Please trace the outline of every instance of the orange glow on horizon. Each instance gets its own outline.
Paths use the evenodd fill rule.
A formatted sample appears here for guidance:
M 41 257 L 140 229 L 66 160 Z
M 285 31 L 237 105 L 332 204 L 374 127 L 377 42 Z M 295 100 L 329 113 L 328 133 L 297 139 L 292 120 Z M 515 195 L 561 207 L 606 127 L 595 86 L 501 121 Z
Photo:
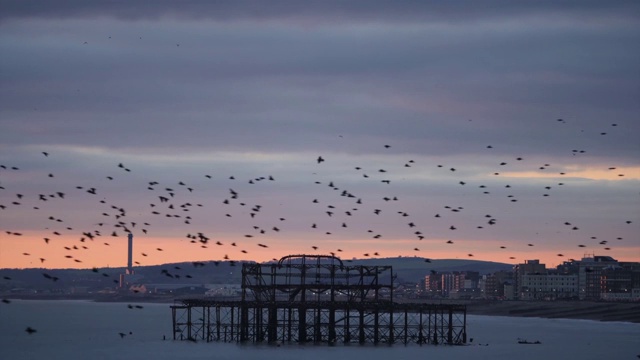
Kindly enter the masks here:
M 557 178 L 561 177 L 574 178 L 582 178 L 592 180 L 605 180 L 612 181 L 635 180 L 640 180 L 640 167 L 618 167 L 614 169 L 606 169 L 590 167 L 589 168 L 574 166 L 567 166 L 564 171 L 564 175 L 554 172 L 519 171 L 512 171 L 502 172 L 501 176 L 505 177 L 520 178 Z
M 452 259 L 489 261 L 513 264 L 522 263 L 526 260 L 538 259 L 549 267 L 554 267 L 572 258 L 578 260 L 588 253 L 611 256 L 620 261 L 640 261 L 640 249 L 636 247 L 626 247 L 618 246 L 609 251 L 592 248 L 561 250 L 545 247 L 510 246 L 505 249 L 499 249 L 499 241 L 454 240 L 454 244 L 446 244 L 446 240 L 438 239 L 425 240 L 418 242 L 414 240 L 379 240 L 363 239 L 359 241 L 350 241 L 343 251 L 337 251 L 339 244 L 345 245 L 345 241 L 331 240 L 319 242 L 322 246 L 315 250 L 308 244 L 295 243 L 293 246 L 282 239 L 272 239 L 266 249 L 254 243 L 244 243 L 235 247 L 223 241 L 223 245 L 216 245 L 216 241 L 209 241 L 206 245 L 199 243 L 190 243 L 188 239 L 145 237 L 134 239 L 133 259 L 134 267 L 197 261 L 223 261 L 226 255 L 231 260 L 264 262 L 294 254 L 328 254 L 333 253 L 344 260 L 373 258 L 416 257 L 435 259 Z M 104 236 L 81 243 L 77 237 L 63 236 L 52 238 L 47 246 L 41 238 L 18 236 L 3 238 L 3 248 L 0 254 L 0 268 L 70 268 L 83 269 L 111 267 L 126 267 L 127 259 L 127 241 L 125 236 L 116 237 Z M 370 251 L 372 247 L 378 249 L 378 255 L 374 255 L 375 251 Z M 39 258 L 46 258 L 43 263 Z M 411 250 L 417 246 L 418 250 Z

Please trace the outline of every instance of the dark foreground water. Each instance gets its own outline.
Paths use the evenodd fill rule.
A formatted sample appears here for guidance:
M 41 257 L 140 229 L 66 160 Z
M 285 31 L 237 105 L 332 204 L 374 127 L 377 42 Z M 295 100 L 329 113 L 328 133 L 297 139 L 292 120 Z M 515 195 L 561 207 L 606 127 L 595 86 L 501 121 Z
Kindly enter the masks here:
M 198 343 L 171 341 L 171 312 L 168 304 L 142 304 L 142 309 L 130 309 L 124 303 L 96 303 L 84 301 L 15 301 L 8 304 L 0 303 L 0 358 L 5 359 L 214 359 L 302 359 L 306 360 L 325 359 L 359 359 L 376 360 L 425 359 L 536 359 L 636 359 L 640 352 L 640 324 L 581 320 L 525 318 L 484 316 L 468 316 L 468 336 L 474 340 L 467 346 L 398 345 L 390 346 L 308 346 L 286 345 L 280 347 L 264 345 L 242 345 L 222 343 Z M 539 346 L 518 344 L 518 338 L 540 342 Z M 38 331 L 31 335 L 24 331 L 28 326 Z

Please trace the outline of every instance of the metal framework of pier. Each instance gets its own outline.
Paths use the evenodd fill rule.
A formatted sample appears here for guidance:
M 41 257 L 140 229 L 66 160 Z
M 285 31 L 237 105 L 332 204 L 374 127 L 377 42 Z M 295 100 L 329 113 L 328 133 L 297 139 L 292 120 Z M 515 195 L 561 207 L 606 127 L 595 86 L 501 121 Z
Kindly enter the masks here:
M 462 345 L 466 343 L 466 306 L 447 304 L 401 303 L 393 301 L 394 278 L 391 266 L 346 266 L 338 257 L 319 255 L 292 255 L 283 257 L 277 264 L 243 264 L 241 299 L 203 298 L 179 299 L 171 306 L 174 340 L 270 343 L 363 344 L 387 344 L 402 343 Z

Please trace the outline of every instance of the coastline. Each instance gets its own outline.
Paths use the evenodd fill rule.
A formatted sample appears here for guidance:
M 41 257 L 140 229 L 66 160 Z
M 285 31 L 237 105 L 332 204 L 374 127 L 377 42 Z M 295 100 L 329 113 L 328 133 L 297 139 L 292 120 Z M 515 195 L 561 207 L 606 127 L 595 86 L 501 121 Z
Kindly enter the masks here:
M 578 319 L 608 322 L 616 321 L 621 322 L 640 323 L 640 302 L 606 302 L 584 301 L 525 301 L 469 300 L 451 301 L 439 301 L 438 303 L 444 303 L 467 305 L 467 314 L 476 315 L 518 317 L 535 317 L 553 319 L 557 318 L 568 319 Z M 17 299 L 22 300 L 82 300 L 98 302 L 138 303 L 162 303 L 171 304 L 180 298 L 165 295 L 161 296 L 103 295 L 79 294 L 77 295 L 26 295 L 5 297 L 9 300 Z
M 523 317 L 536 317 L 552 319 L 556 318 L 571 319 L 577 319 L 601 321 L 615 321 L 635 323 L 640 323 L 640 303 L 612 302 L 572 301 L 493 301 L 491 302 L 466 302 L 468 314 L 479 315 Z

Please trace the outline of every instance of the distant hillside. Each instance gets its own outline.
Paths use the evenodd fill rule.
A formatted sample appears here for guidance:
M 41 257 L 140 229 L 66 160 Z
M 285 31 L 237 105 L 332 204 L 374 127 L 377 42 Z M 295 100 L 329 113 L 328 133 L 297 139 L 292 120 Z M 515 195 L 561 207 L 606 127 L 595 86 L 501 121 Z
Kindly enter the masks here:
M 89 269 L 82 270 L 76 269 L 0 269 L 0 291 L 7 291 L 17 288 L 44 289 L 53 289 L 80 286 L 98 289 L 114 286 L 117 282 L 120 274 L 124 273 L 125 268 L 102 268 L 93 270 Z M 135 269 L 136 275 L 134 282 L 146 284 L 215 284 L 240 284 L 242 262 L 233 263 L 228 261 L 218 262 L 209 261 L 196 264 L 189 262 L 137 267 Z M 502 270 L 511 270 L 513 265 L 502 263 L 472 260 L 444 259 L 439 260 L 435 259 L 426 262 L 424 258 L 416 257 L 396 257 L 368 259 L 343 260 L 346 265 L 362 265 L 373 266 L 390 265 L 398 278 L 398 282 L 410 282 L 415 283 L 423 281 L 424 277 L 432 271 L 442 272 L 461 271 L 478 271 L 481 275 Z
M 452 259 L 431 259 L 427 263 L 423 257 L 394 257 L 392 258 L 359 259 L 346 262 L 350 265 L 366 265 L 370 266 L 391 265 L 395 274 L 397 274 L 399 282 L 416 282 L 423 281 L 425 275 L 429 274 L 432 270 L 439 272 L 466 271 L 477 271 L 481 275 L 503 270 L 511 270 L 514 266 L 511 264 L 485 261 Z
M 125 273 L 125 268 L 79 269 L 0 269 L 0 292 L 18 288 L 37 289 L 48 290 L 75 287 L 87 287 L 91 289 L 103 289 L 109 287 L 113 288 L 118 282 L 120 274 Z M 183 284 L 187 285 L 200 284 L 240 284 L 242 263 L 238 262 L 209 262 L 195 263 L 188 262 L 148 266 L 134 267 L 135 274 L 132 278 L 131 282 L 146 284 Z

